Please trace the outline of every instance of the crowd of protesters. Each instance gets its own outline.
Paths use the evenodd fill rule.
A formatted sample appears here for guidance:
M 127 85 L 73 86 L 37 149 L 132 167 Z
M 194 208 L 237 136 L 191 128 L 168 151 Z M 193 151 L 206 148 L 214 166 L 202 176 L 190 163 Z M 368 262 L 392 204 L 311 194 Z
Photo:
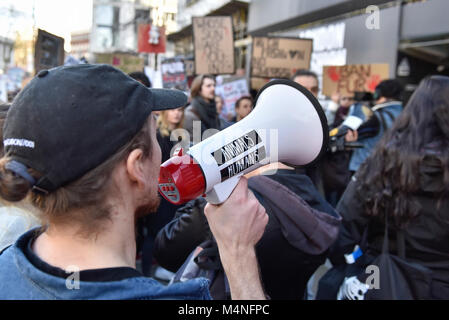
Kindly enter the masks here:
M 267 165 L 243 177 L 229 199 L 219 206 L 209 204 L 201 197 L 179 207 L 157 196 L 158 166 L 178 152 L 242 120 L 256 107 L 250 93 L 236 100 L 233 114 L 222 114 L 224 99 L 216 94 L 215 76 L 199 75 L 193 81 L 188 95 L 170 90 L 151 90 L 151 81 L 141 71 L 127 75 L 109 66 L 85 64 L 42 71 L 20 92 L 11 104 L 4 104 L 0 111 L 4 148 L 0 162 L 0 194 L 3 203 L 0 213 L 0 299 L 279 299 L 368 299 L 376 289 L 368 286 L 360 271 L 386 252 L 396 256 L 428 277 L 411 285 L 412 298 L 449 300 L 449 77 L 431 76 L 424 79 L 406 105 L 402 103 L 403 88 L 395 78 L 380 82 L 371 98 L 367 99 L 355 95 L 335 93 L 324 109 L 337 149 L 332 148 L 312 167 L 294 168 L 281 163 Z M 299 70 L 290 78 L 317 97 L 320 91 L 317 75 L 309 70 Z M 71 275 L 70 265 L 79 273 L 79 290 L 68 290 L 66 280 Z M 346 125 L 350 117 L 357 117 L 362 124 L 356 128 Z M 325 275 L 316 271 L 327 264 Z

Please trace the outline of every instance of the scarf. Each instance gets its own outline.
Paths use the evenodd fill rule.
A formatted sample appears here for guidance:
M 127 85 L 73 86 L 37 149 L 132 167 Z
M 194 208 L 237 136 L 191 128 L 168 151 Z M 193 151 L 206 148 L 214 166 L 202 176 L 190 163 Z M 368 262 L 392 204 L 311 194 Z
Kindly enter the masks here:
M 220 123 L 218 115 L 216 110 L 216 106 L 214 101 L 210 102 L 206 102 L 202 97 L 198 96 L 193 99 L 191 104 L 192 106 L 198 114 L 202 123 L 202 127 L 204 127 L 204 130 L 211 129 L 211 128 L 216 129 L 220 129 Z

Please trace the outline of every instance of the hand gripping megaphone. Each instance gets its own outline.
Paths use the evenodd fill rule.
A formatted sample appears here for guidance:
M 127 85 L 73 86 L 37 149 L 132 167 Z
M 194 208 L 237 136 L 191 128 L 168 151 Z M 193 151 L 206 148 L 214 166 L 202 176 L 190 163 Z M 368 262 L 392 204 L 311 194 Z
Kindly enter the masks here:
M 269 163 L 282 162 L 292 166 L 303 166 L 314 163 L 327 149 L 329 134 L 326 118 L 321 106 L 314 96 L 305 88 L 290 80 L 273 80 L 265 85 L 260 91 L 256 99 L 254 110 L 242 120 L 193 146 L 185 153 L 181 152 L 168 160 L 161 165 L 159 180 L 159 193 L 172 204 L 182 204 L 203 195 L 209 203 L 219 204 L 225 201 L 233 191 L 241 176 Z

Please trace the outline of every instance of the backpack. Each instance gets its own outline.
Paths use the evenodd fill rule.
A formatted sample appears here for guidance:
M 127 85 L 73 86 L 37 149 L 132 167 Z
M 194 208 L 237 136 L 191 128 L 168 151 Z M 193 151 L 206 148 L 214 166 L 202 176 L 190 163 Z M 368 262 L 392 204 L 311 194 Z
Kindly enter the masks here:
M 382 250 L 378 256 L 371 256 L 365 253 L 352 264 L 348 264 L 335 266 L 326 273 L 322 278 L 319 285 L 318 299 L 359 300 L 416 300 L 431 299 L 432 271 L 422 265 L 408 261 L 405 255 L 405 238 L 402 230 L 398 230 L 396 239 L 398 251 L 397 255 L 390 253 L 389 249 L 388 226 L 388 216 L 385 217 L 385 229 Z M 367 236 L 368 226 L 364 232 L 360 246 L 365 249 Z

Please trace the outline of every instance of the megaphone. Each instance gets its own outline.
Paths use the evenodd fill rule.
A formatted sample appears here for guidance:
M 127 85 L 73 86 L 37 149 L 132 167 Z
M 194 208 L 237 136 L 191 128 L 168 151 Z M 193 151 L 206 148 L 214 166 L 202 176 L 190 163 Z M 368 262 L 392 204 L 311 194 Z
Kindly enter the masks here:
M 321 106 L 315 97 L 305 88 L 290 80 L 273 80 L 265 85 L 259 92 L 256 98 L 254 110 L 244 119 L 191 147 L 186 154 L 181 152 L 168 160 L 160 166 L 159 191 L 161 195 L 171 203 L 179 205 L 202 196 L 211 204 L 219 204 L 225 201 L 233 191 L 241 176 L 269 163 L 282 162 L 293 167 L 309 165 L 317 161 L 322 154 L 327 151 L 329 135 L 327 121 Z

